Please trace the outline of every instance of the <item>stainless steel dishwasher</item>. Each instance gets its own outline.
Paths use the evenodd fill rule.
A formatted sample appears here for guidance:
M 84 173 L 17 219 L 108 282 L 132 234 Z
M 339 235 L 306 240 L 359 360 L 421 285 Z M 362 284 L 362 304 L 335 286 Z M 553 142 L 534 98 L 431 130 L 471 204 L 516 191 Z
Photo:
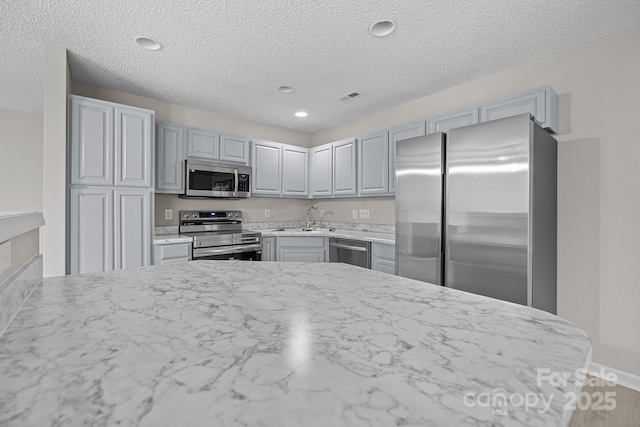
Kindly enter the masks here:
M 335 238 L 331 237 L 329 240 L 329 262 L 340 262 L 362 267 L 371 269 L 371 258 L 370 254 L 371 250 L 371 243 L 364 241 L 340 238 Z

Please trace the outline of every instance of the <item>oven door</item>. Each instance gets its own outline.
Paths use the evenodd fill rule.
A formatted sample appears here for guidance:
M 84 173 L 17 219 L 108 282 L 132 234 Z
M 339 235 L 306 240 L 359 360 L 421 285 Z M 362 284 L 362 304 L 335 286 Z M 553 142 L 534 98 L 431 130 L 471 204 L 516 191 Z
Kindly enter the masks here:
M 255 261 L 261 261 L 261 252 L 262 248 L 261 244 L 256 244 L 252 245 L 224 246 L 213 247 L 197 248 L 193 250 L 193 260 L 232 260 Z

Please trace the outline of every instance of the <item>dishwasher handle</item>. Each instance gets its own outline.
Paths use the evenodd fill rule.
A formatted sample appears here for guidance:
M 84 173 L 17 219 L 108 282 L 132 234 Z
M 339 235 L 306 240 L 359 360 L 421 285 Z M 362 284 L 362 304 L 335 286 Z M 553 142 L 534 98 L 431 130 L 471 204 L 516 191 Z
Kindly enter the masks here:
M 356 246 L 341 244 L 333 242 L 330 242 L 330 246 L 333 247 L 350 250 L 355 251 L 363 252 L 367 252 L 368 249 L 365 247 Z

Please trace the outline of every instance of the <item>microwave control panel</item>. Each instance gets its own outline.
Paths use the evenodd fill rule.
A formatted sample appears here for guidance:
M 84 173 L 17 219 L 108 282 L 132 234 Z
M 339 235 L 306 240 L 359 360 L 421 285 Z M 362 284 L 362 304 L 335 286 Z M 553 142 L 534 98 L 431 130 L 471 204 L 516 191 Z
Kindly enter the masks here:
M 249 192 L 250 190 L 250 182 L 249 175 L 247 174 L 243 174 L 239 173 L 238 176 L 238 191 L 241 192 Z

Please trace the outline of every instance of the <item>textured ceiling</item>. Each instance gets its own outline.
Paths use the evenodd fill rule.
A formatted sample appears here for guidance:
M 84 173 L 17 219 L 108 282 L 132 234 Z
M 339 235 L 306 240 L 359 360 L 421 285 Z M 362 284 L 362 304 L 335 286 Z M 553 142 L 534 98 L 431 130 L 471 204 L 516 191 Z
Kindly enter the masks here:
M 333 1 L 311 0 L 107 0 L 0 0 L 0 108 L 31 112 L 43 112 L 44 46 L 49 42 L 67 47 L 73 81 L 98 86 L 307 132 L 315 132 L 541 57 L 629 28 L 640 26 L 640 0 L 485 0 Z M 374 38 L 367 33 L 369 25 L 379 19 L 395 19 L 398 29 L 388 38 Z M 156 38 L 164 47 L 156 52 L 141 49 L 133 40 L 140 35 Z M 354 90 L 363 96 L 346 102 L 337 99 Z M 292 85 L 296 90 L 291 94 L 278 93 L 278 85 Z M 309 112 L 308 118 L 300 119 L 292 114 L 301 109 Z

